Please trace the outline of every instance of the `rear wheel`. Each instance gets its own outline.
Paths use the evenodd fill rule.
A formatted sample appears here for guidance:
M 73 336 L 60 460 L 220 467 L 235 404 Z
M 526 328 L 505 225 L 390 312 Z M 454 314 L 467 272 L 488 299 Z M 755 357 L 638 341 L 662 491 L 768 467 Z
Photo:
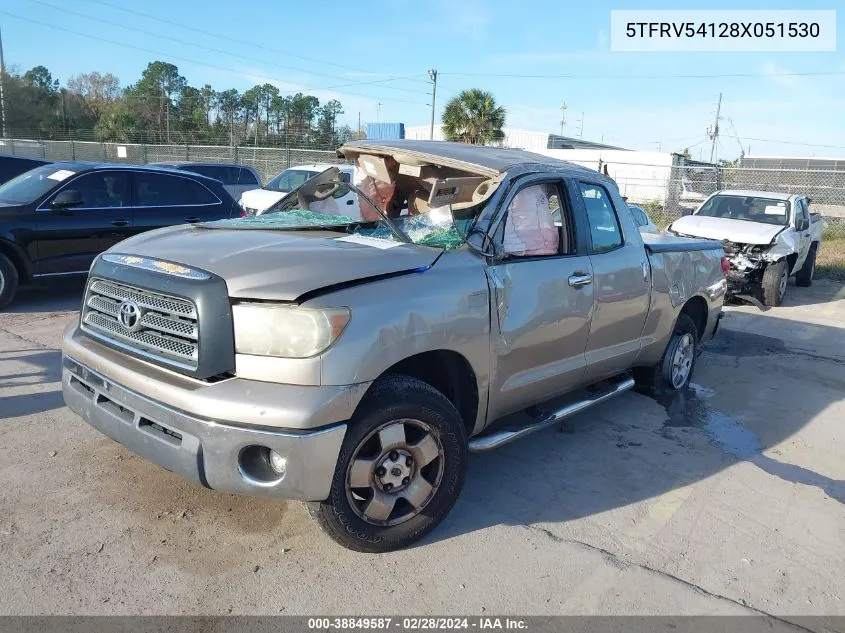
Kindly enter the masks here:
M 818 243 L 813 243 L 810 247 L 804 263 L 801 269 L 796 276 L 796 286 L 809 287 L 812 283 L 816 261 Z
M 638 390 L 649 395 L 656 395 L 667 390 L 678 391 L 687 388 L 692 376 L 696 359 L 699 336 L 697 328 L 692 318 L 687 313 L 681 313 L 678 317 L 674 329 L 661 360 L 657 365 L 650 367 L 639 367 L 634 369 L 634 377 Z
M 453 404 L 436 389 L 417 379 L 405 376 L 389 376 L 375 385 L 353 418 L 341 449 L 328 499 L 322 502 L 308 504 L 311 516 L 329 537 L 347 548 L 364 552 L 383 552 L 402 548 L 416 541 L 436 527 L 454 505 L 464 482 L 467 463 L 467 437 L 463 422 Z
M 789 274 L 788 265 L 786 259 L 767 265 L 764 271 L 761 287 L 761 298 L 764 305 L 777 307 L 781 305 L 786 291 Z
M 11 261 L 4 255 L 0 253 L 0 310 L 8 305 L 14 297 L 17 291 L 19 279 L 17 270 Z

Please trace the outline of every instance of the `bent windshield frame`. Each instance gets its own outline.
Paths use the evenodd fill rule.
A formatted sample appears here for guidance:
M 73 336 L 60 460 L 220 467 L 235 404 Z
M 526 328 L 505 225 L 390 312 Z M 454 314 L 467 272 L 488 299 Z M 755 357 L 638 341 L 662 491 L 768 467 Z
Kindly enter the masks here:
M 370 204 L 377 212 L 393 234 L 400 241 L 406 243 L 413 243 L 409 236 L 397 227 L 393 221 L 384 210 L 379 207 L 370 197 L 356 186 L 350 182 L 345 182 L 340 179 L 339 171 L 337 168 L 330 168 L 306 181 L 290 192 L 283 198 L 269 209 L 261 215 L 265 216 L 277 213 L 283 213 L 293 209 L 284 208 L 292 201 L 299 201 L 299 193 L 302 188 L 316 178 L 326 174 L 334 169 L 338 172 L 338 178 L 316 184 L 318 188 L 328 185 L 336 185 L 335 191 L 330 192 L 326 197 L 334 196 L 339 188 L 346 187 L 354 191 Z

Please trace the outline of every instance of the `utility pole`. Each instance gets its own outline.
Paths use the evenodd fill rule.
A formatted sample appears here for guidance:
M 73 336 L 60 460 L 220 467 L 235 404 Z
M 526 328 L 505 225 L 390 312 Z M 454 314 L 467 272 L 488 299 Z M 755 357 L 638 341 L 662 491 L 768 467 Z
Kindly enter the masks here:
M 62 121 L 63 130 L 66 134 L 68 130 L 67 125 L 66 110 L 65 95 L 66 91 L 65 87 L 60 89 L 61 103 L 61 107 Z
M 429 69 L 428 74 L 432 82 L 432 92 L 431 113 L 430 136 L 430 140 L 434 140 L 434 123 L 435 119 L 436 97 L 437 78 L 438 74 L 437 69 Z
M 582 110 L 582 116 L 579 122 L 580 123 L 579 130 L 579 138 L 583 138 L 583 129 L 584 117 L 584 113 Z
M 362 133 L 361 124 L 361 114 L 359 110 L 358 114 L 357 139 L 355 140 L 361 140 L 362 136 L 361 131 Z
M 377 105 L 377 123 L 381 122 L 380 121 L 380 109 L 383 104 L 380 102 L 378 102 Z
M 2 120 L 2 135 L 5 139 L 6 135 L 6 116 L 4 92 L 3 79 L 3 75 L 5 71 L 2 42 L 2 33 L 0 33 L 0 120 Z
M 720 93 L 718 99 L 717 106 L 716 115 L 713 127 L 710 136 L 712 141 L 711 146 L 710 158 L 710 162 L 713 163 L 715 150 L 718 137 L 719 133 L 719 123 L 720 109 L 722 97 L 722 93 Z
M 563 136 L 564 132 L 564 127 L 566 123 L 565 120 L 565 112 L 567 108 L 565 102 L 562 102 L 561 108 L 561 119 L 560 124 L 561 128 L 560 131 L 560 135 Z

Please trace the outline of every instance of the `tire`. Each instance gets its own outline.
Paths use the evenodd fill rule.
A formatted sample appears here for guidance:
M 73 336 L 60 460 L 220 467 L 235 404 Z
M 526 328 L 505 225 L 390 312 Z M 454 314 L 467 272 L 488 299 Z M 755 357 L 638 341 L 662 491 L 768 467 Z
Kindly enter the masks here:
M 808 287 L 812 285 L 817 255 L 818 243 L 813 242 L 811 245 L 802 268 L 796 275 L 796 285 L 802 287 Z
M 764 305 L 775 307 L 780 306 L 785 295 L 789 272 L 788 265 L 786 259 L 767 265 L 764 271 L 761 287 L 761 300 Z
M 444 395 L 426 383 L 403 374 L 382 378 L 369 392 L 353 417 L 340 451 L 329 496 L 324 502 L 307 504 L 311 516 L 328 536 L 348 549 L 363 552 L 385 552 L 403 548 L 420 539 L 436 527 L 452 508 L 463 486 L 467 467 L 468 451 L 467 433 L 458 411 Z M 403 494 L 418 499 L 415 503 L 409 502 Z
M 652 367 L 639 367 L 634 369 L 634 377 L 638 391 L 654 397 L 666 391 L 679 391 L 687 389 L 694 371 L 698 348 L 699 334 L 695 323 L 690 316 L 682 312 L 678 317 L 672 334 L 660 362 Z
M 13 299 L 17 291 L 19 283 L 19 278 L 17 270 L 11 261 L 4 255 L 0 252 L 0 309 L 6 307 Z

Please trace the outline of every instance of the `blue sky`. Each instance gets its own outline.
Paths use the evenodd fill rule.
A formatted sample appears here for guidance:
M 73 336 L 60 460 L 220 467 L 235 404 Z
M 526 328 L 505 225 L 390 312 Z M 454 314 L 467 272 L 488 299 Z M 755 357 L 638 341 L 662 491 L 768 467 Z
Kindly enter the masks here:
M 507 112 L 508 127 L 559 133 L 562 101 L 567 103 L 565 135 L 578 136 L 583 111 L 583 137 L 645 150 L 690 148 L 694 158 L 710 154 L 704 133 L 714 117 L 717 95 L 723 92 L 720 157 L 733 158 L 740 152 L 730 122 L 753 155 L 845 156 L 845 51 L 829 53 L 613 53 L 609 48 L 610 9 L 677 8 L 674 2 L 595 2 L 467 0 L 366 0 L 358 3 L 324 0 L 320 3 L 262 0 L 239 2 L 216 0 L 2 0 L 0 16 L 6 64 L 22 70 L 43 63 L 62 83 L 75 73 L 95 70 L 117 74 L 123 86 L 135 82 L 148 62 L 156 58 L 176 64 L 192 85 L 245 89 L 268 80 L 284 92 L 305 91 L 324 99 L 338 98 L 346 108 L 342 120 L 355 127 L 359 111 L 362 121 L 400 121 L 408 125 L 427 124 L 430 114 L 426 69 L 438 68 L 437 113 L 448 98 L 463 89 L 476 87 L 491 91 Z M 836 9 L 838 2 L 768 2 L 703 3 L 699 8 Z M 577 75 L 573 78 L 503 78 L 494 75 Z M 750 74 L 754 77 L 671 78 L 687 75 Z M 122 11 L 118 7 L 168 20 L 174 24 Z M 839 73 L 819 76 L 789 76 L 801 72 Z M 839 11 L 837 29 L 842 34 L 845 11 Z M 178 27 L 183 24 L 218 36 Z M 54 30 L 48 23 L 74 32 Z

